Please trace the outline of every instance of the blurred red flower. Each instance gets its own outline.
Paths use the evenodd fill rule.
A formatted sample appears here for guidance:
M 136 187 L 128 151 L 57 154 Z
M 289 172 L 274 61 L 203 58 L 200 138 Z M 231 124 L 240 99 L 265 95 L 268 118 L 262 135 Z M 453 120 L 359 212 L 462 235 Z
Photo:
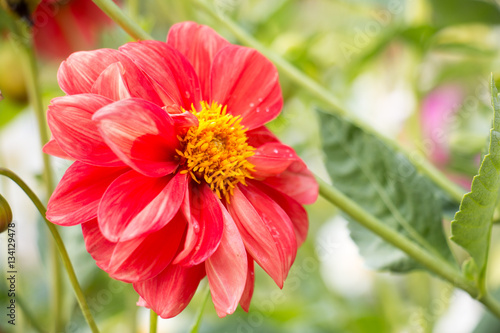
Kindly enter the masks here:
M 132 283 L 141 297 L 138 304 L 151 308 L 163 318 L 175 316 L 185 308 L 194 294 L 201 279 L 207 275 L 214 305 L 220 318 L 234 312 L 239 302 L 247 312 L 253 292 L 255 260 L 281 288 L 296 255 L 297 247 L 307 238 L 308 218 L 302 205 L 313 203 L 318 196 L 318 186 L 312 174 L 292 149 L 282 143 L 263 125 L 278 116 L 283 103 L 277 70 L 272 63 L 255 50 L 230 44 L 210 28 L 189 21 L 172 26 L 167 42 L 145 41 L 125 44 L 118 50 L 106 49 L 72 54 L 59 68 L 58 81 L 66 96 L 54 99 L 49 107 L 48 119 L 53 138 L 44 148 L 45 153 L 76 160 L 63 177 L 48 204 L 47 218 L 54 223 L 65 226 L 81 224 L 87 249 L 100 267 L 116 279 Z
M 33 26 L 33 34 L 35 46 L 37 51 L 40 55 L 49 59 L 59 61 L 64 59 L 73 52 L 92 49 L 96 47 L 98 40 L 99 34 L 104 26 L 113 23 L 91 0 L 42 0 L 36 8 L 32 16 Z

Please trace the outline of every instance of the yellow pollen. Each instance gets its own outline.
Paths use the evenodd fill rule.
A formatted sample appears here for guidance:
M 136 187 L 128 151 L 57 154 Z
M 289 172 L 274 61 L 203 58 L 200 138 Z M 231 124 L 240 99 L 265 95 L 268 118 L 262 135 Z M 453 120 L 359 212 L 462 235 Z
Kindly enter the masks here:
M 192 179 L 198 183 L 203 179 L 217 195 L 221 199 L 225 198 L 228 203 L 238 182 L 246 185 L 245 178 L 252 178 L 251 174 L 255 166 L 246 160 L 254 154 L 255 148 L 247 144 L 246 130 L 242 124 L 240 115 L 235 117 L 226 113 L 226 108 L 213 101 L 211 105 L 205 102 L 201 102 L 202 109 L 198 112 L 193 105 L 192 112 L 198 119 L 199 123 L 198 127 L 191 127 L 184 137 L 179 137 L 182 149 L 177 151 L 183 161 L 181 165 L 181 174 L 189 173 Z

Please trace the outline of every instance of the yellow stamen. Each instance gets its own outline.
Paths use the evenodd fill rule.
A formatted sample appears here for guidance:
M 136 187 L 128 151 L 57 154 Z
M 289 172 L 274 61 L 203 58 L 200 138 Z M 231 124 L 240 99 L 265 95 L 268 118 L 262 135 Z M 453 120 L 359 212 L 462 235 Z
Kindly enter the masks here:
M 255 148 L 247 144 L 246 130 L 241 124 L 241 117 L 231 115 L 226 113 L 226 108 L 214 102 L 210 105 L 205 102 L 201 102 L 202 110 L 198 111 L 193 107 L 192 112 L 199 120 L 199 127 L 191 127 L 183 138 L 179 137 L 182 146 L 182 150 L 177 150 L 178 155 L 184 159 L 181 174 L 189 173 L 192 179 L 198 183 L 203 179 L 217 195 L 221 199 L 225 198 L 228 203 L 233 194 L 233 190 L 239 182 L 246 186 L 245 179 L 250 178 L 255 166 L 246 160 L 254 154 Z

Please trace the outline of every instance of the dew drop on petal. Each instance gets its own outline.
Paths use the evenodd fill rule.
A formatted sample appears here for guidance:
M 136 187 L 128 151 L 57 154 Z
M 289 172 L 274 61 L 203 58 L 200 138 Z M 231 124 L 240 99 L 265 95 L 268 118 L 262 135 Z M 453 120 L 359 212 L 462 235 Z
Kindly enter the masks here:
M 254 103 L 250 103 L 249 105 L 250 107 L 254 107 L 256 105 Z
M 274 227 L 271 227 L 270 230 L 271 235 L 275 238 L 279 238 L 280 234 L 278 230 Z
M 190 98 L 191 95 L 189 91 L 186 91 L 185 93 L 185 97 L 188 98 Z
M 278 152 L 278 150 L 277 149 L 272 150 L 275 151 L 273 152 L 277 154 Z
M 269 108 L 266 108 L 265 111 L 268 112 L 270 111 Z
M 258 101 L 261 102 L 264 100 L 262 98 L 258 98 Z
M 257 113 L 260 112 L 260 108 L 258 106 L 256 110 Z

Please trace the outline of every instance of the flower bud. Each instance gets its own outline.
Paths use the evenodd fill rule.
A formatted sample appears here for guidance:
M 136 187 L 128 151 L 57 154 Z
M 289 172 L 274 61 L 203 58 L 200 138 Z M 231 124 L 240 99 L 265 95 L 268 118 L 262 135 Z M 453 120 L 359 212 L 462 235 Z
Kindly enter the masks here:
M 4 197 L 0 195 L 0 233 L 4 232 L 12 221 L 12 212 L 10 207 L 8 203 Z

